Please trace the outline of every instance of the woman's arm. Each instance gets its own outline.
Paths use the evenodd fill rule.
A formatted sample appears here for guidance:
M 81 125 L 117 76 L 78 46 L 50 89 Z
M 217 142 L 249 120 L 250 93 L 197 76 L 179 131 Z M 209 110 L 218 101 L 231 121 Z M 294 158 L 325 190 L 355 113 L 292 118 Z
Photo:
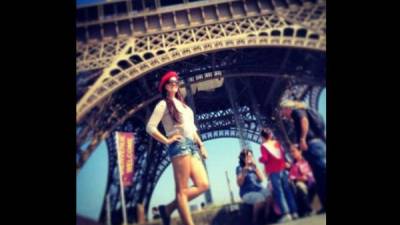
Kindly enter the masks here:
M 162 133 L 157 130 L 150 134 L 153 138 L 162 143 L 168 145 L 174 142 L 183 138 L 183 136 L 179 134 L 176 134 L 172 136 L 169 138 L 165 137 Z
M 166 102 L 164 101 L 160 101 L 156 106 L 147 124 L 146 128 L 146 132 L 150 135 L 155 139 L 160 142 L 167 145 L 173 143 L 173 142 L 182 138 L 182 135 L 178 134 L 176 134 L 168 138 L 161 133 L 157 128 L 165 112 L 166 108 Z
M 255 171 L 258 181 L 262 182 L 264 179 L 265 178 L 261 171 L 254 165 Z
M 204 145 L 204 144 L 198 134 L 197 131 L 194 131 L 194 139 L 195 143 L 199 146 L 200 153 L 203 158 L 203 159 L 207 159 L 208 155 L 207 151 Z

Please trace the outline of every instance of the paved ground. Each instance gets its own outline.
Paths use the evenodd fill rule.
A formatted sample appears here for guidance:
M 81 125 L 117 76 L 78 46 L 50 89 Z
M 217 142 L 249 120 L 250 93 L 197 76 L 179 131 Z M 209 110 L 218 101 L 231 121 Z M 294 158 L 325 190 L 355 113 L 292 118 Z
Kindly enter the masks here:
M 291 221 L 287 223 L 282 223 L 285 225 L 326 225 L 326 214 L 321 214 L 323 215 L 317 215 L 301 219 L 296 219 L 298 220 Z
M 299 219 L 285 223 L 279 224 L 280 225 L 326 225 L 326 214 L 321 214 L 323 215 L 316 215 L 304 218 Z M 202 225 L 207 224 L 209 225 L 213 223 L 203 221 L 201 222 L 197 221 L 196 225 L 197 224 L 201 224 Z M 147 225 L 161 225 L 161 222 L 157 221 L 159 222 L 154 222 L 146 224 Z M 179 221 L 178 223 L 174 222 L 176 223 L 171 223 L 171 225 L 181 225 L 181 223 Z M 269 224 L 272 225 L 278 225 L 276 224 Z

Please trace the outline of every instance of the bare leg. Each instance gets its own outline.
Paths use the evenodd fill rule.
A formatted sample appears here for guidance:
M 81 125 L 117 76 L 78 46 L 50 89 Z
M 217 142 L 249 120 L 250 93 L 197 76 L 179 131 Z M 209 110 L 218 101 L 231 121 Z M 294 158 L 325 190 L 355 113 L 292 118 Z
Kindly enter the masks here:
M 209 184 L 206 172 L 203 164 L 198 158 L 192 157 L 191 158 L 191 162 L 190 177 L 193 182 L 195 186 L 194 187 L 190 187 L 187 189 L 188 201 L 189 201 L 197 197 L 209 189 Z M 166 213 L 170 215 L 178 206 L 176 200 L 175 200 L 166 205 Z
M 188 193 L 187 195 L 189 189 L 187 185 L 190 173 L 190 169 L 191 160 L 190 162 L 191 155 L 185 155 L 183 156 L 179 156 L 172 159 L 173 168 L 176 187 L 176 202 L 177 206 L 182 222 L 186 225 L 194 225 L 190 212 L 188 205 Z

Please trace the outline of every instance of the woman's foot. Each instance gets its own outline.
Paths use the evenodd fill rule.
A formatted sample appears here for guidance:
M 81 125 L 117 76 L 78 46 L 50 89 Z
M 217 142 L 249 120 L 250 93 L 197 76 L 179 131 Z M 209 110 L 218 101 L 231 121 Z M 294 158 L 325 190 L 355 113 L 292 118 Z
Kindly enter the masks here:
M 163 223 L 163 225 L 170 225 L 170 216 L 166 211 L 166 207 L 163 205 L 161 205 L 158 207 L 161 219 Z

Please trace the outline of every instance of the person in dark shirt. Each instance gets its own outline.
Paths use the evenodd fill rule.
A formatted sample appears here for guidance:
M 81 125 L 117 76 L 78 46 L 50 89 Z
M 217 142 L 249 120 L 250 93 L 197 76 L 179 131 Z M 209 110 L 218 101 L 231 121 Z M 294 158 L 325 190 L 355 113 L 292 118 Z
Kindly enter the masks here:
M 296 134 L 297 138 L 296 143 L 299 143 L 299 148 L 303 151 L 303 155 L 309 163 L 311 167 L 316 181 L 317 191 L 322 207 L 319 213 L 324 213 L 326 210 L 326 158 L 325 125 L 321 115 L 314 110 L 307 107 L 304 103 L 290 100 L 285 100 L 280 103 L 280 113 L 283 118 L 291 120 L 294 124 Z

